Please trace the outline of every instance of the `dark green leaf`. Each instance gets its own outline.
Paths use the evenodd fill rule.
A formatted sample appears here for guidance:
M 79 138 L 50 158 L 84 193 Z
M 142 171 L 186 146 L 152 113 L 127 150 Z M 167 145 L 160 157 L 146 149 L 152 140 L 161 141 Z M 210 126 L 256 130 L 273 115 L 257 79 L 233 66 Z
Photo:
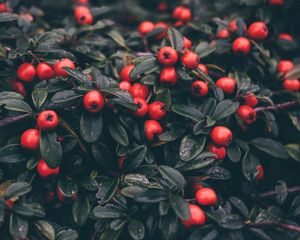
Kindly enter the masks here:
M 59 179 L 58 183 L 58 187 L 62 193 L 64 197 L 72 197 L 77 193 L 79 188 L 78 183 L 71 179 L 63 178 L 64 179 Z
M 92 212 L 95 217 L 98 218 L 105 219 L 109 219 L 120 218 L 125 216 L 125 212 L 124 214 L 120 209 L 120 208 L 115 205 L 111 204 L 107 204 L 104 206 L 96 206 L 93 210 Z
M 275 157 L 285 159 L 289 157 L 289 156 L 286 150 L 283 145 L 279 142 L 268 138 L 257 138 L 253 140 L 252 139 L 251 143 L 253 146 Z
M 64 67 L 63 69 L 71 76 L 76 79 L 79 83 L 87 86 L 92 86 L 92 84 L 90 80 L 89 79 L 86 74 L 82 73 L 83 72 L 73 69 L 72 69 L 68 67 Z
M 28 222 L 24 219 L 20 217 L 16 214 L 12 213 L 10 217 L 9 227 L 10 233 L 13 239 L 24 239 L 27 237 L 28 231 Z
M 191 119 L 195 121 L 199 121 L 204 119 L 205 117 L 200 111 L 193 107 L 192 107 L 185 105 L 179 104 L 177 105 L 173 105 L 172 107 L 172 111 L 184 117 Z
M 184 42 L 182 34 L 177 30 L 174 28 L 170 27 L 169 29 L 168 27 L 168 34 L 170 42 L 172 47 L 178 51 L 180 51 L 182 50 L 184 46 Z
M 240 161 L 241 157 L 241 150 L 239 146 L 237 144 L 233 143 L 227 148 L 227 153 L 228 157 L 232 162 L 236 162 Z
M 143 203 L 157 203 L 166 200 L 167 196 L 168 196 L 167 192 L 159 189 L 146 189 L 142 192 L 139 192 L 134 198 L 135 201 Z
M 90 113 L 86 111 L 85 110 L 81 116 L 80 123 L 80 132 L 83 139 L 89 143 L 96 142 L 94 141 L 98 140 L 101 135 L 103 128 L 103 123 L 102 114 L 101 112 L 95 113 Z
M 88 197 L 83 195 L 79 195 L 74 203 L 73 202 L 72 211 L 74 220 L 79 226 L 83 225 L 86 221 L 89 215 L 90 211 L 90 205 Z
M 30 217 L 34 216 L 34 212 L 35 213 L 33 208 L 28 204 L 22 203 L 15 205 L 13 209 L 14 212 L 25 217 Z
M 249 211 L 245 203 L 240 199 L 236 197 L 230 197 L 229 199 L 232 204 L 240 211 L 245 218 L 248 218 L 249 214 Z
M 300 162 L 300 145 L 296 144 L 287 144 L 289 145 L 285 145 L 285 147 L 290 157 L 299 162 Z
M 279 180 L 276 185 L 275 188 L 276 192 L 276 196 L 275 197 L 278 204 L 283 204 L 286 199 L 288 195 L 288 190 L 287 186 L 285 182 L 281 180 Z
M 7 99 L 16 99 L 23 100 L 24 98 L 24 96 L 19 93 L 7 91 L 4 91 L 0 92 L 0 101 Z
M 259 162 L 255 156 L 247 152 L 244 157 L 242 161 L 242 168 L 244 175 L 248 181 L 254 181 L 256 176 L 257 176 L 259 172 L 258 173 L 257 167 L 259 164 Z
M 290 213 L 294 216 L 299 216 L 300 214 L 300 194 L 296 196 L 293 201 L 290 207 Z
M 160 165 L 160 166 L 157 167 L 158 170 L 163 177 L 175 187 L 180 188 L 178 189 L 183 189 L 183 188 L 185 185 L 185 180 L 183 176 L 180 172 L 173 168 L 172 167 Z
M 40 151 L 42 156 L 49 166 L 51 168 L 55 168 L 59 166 L 62 158 L 62 148 L 60 142 L 57 141 L 57 135 L 55 132 L 51 131 L 52 132 L 47 132 L 41 131 L 40 134 Z
M 140 78 L 146 73 L 153 69 L 157 68 L 158 67 L 158 63 L 156 59 L 157 58 L 150 57 L 152 58 L 149 58 L 144 61 L 143 61 L 135 66 L 133 70 L 131 71 L 130 76 L 133 80 L 136 80 Z
M 0 101 L 0 105 L 4 105 L 5 109 L 13 111 L 21 112 L 32 113 L 32 109 L 31 108 L 25 101 L 18 99 L 5 99 Z
M 190 216 L 190 211 L 188 203 L 182 196 L 178 195 L 172 195 L 171 193 L 170 198 L 170 204 L 172 207 L 174 211 L 179 218 L 183 220 L 188 220 Z
M 15 21 L 19 19 L 19 16 L 17 14 L 9 13 L 0 13 L 0 22 L 6 22 Z
M 129 142 L 128 136 L 126 130 L 124 129 L 120 123 L 115 121 L 109 125 L 109 130 L 112 137 L 116 142 L 124 146 L 126 146 L 130 143 Z
M 65 230 L 61 230 L 56 236 L 55 240 L 77 240 L 79 236 L 77 232 L 75 230 L 71 229 L 67 229 Z
M 41 108 L 46 100 L 48 95 L 48 92 L 42 89 L 37 89 L 32 92 L 32 99 L 34 104 L 37 109 Z
M 21 162 L 27 160 L 28 157 L 23 153 L 25 153 L 23 148 L 19 145 L 21 144 L 10 144 L 0 148 L 0 162 L 5 163 L 14 163 Z
M 76 93 L 72 90 L 61 90 L 63 91 L 56 92 L 51 99 L 52 102 L 60 106 L 62 105 L 63 106 L 69 104 L 71 104 L 78 99 L 83 97 L 83 95 L 82 94 L 78 94 Z
M 181 142 L 180 147 L 179 153 L 181 160 L 186 161 L 188 161 L 194 158 L 202 152 L 204 148 L 206 141 L 206 137 L 204 136 L 200 136 L 188 135 L 183 138 Z
M 55 231 L 52 225 L 49 223 L 45 221 L 41 220 L 40 220 L 35 223 L 35 226 L 38 230 L 39 234 L 40 234 L 46 238 L 48 240 L 55 240 Z
M 229 116 L 236 112 L 239 106 L 239 103 L 237 102 L 232 102 L 232 101 L 227 99 L 220 102 L 216 107 L 214 112 L 212 116 L 212 119 L 217 120 L 219 120 Z
M 145 228 L 143 224 L 140 220 L 136 219 L 130 219 L 128 225 L 128 231 L 131 237 L 135 240 L 140 240 L 144 238 L 145 234 Z
M 137 147 L 128 153 L 127 159 L 124 164 L 123 169 L 124 172 L 130 172 L 138 167 L 144 162 L 146 155 L 147 151 L 147 147 L 145 146 L 139 146 Z
M 241 229 L 244 225 L 244 223 L 240 216 L 235 214 L 228 214 L 230 215 L 226 215 L 221 218 L 218 223 L 219 223 L 219 226 L 225 228 L 225 229 L 236 230 Z
M 109 202 L 116 192 L 119 186 L 120 182 L 120 180 L 119 179 L 115 179 L 111 181 L 111 183 L 108 188 L 107 191 L 104 196 L 101 202 L 103 204 Z
M 222 167 L 218 166 L 215 166 L 210 168 L 206 171 L 205 175 L 206 174 L 209 178 L 213 179 L 220 180 L 227 180 L 231 178 L 231 176 L 230 172 L 226 169 Z
M 30 184 L 26 182 L 17 182 L 12 184 L 7 188 L 7 189 L 5 193 L 5 198 L 8 199 L 14 198 L 25 195 L 26 194 L 31 191 L 32 188 Z

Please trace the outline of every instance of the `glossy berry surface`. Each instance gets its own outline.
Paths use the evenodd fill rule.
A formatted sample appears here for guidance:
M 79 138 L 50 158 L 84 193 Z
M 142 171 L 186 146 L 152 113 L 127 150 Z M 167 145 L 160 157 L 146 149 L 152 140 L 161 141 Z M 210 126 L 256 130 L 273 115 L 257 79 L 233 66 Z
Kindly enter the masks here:
M 220 88 L 224 91 L 224 93 L 228 94 L 232 94 L 234 92 L 236 83 L 234 79 L 230 77 L 225 77 L 218 79 L 216 82 L 216 86 Z
M 55 76 L 55 73 L 53 69 L 49 64 L 42 62 L 37 65 L 36 70 L 37 75 L 40 80 L 44 80 L 52 78 Z
M 132 64 L 130 65 L 126 65 L 128 66 L 123 67 L 120 73 L 120 79 L 123 81 L 132 82 L 132 79 L 130 78 L 130 74 L 133 69 L 134 69 L 134 65 Z
M 190 216 L 188 220 L 182 220 L 182 224 L 187 228 L 188 228 L 194 225 L 201 225 L 205 224 L 206 220 L 206 216 L 203 210 L 198 206 L 194 204 L 189 204 Z
M 155 101 L 151 103 L 150 102 L 149 107 L 148 114 L 150 118 L 155 120 L 159 120 L 165 117 L 166 115 L 166 107 L 165 103 L 164 103 L 160 101 Z
M 53 169 L 49 167 L 47 163 L 46 163 L 44 159 L 43 159 L 39 160 L 39 161 L 37 165 L 37 171 L 39 175 L 43 178 L 46 178 L 52 175 L 58 175 L 60 171 L 60 167 L 57 167 Z
M 214 143 L 220 146 L 228 146 L 231 144 L 233 135 L 232 134 L 231 130 L 226 127 L 222 126 L 216 126 L 218 127 L 214 127 L 211 132 L 211 138 Z
M 300 87 L 300 81 L 297 79 L 287 79 L 283 81 L 283 88 L 290 91 L 299 91 Z
M 237 54 L 241 54 L 246 55 L 250 53 L 251 49 L 251 44 L 250 40 L 244 37 L 240 37 L 236 39 L 235 39 L 232 45 L 232 48 L 233 52 Z
M 138 109 L 133 112 L 133 115 L 138 117 L 142 117 L 146 115 L 148 111 L 148 105 L 144 98 L 139 98 L 137 97 L 133 99 L 134 103 L 138 106 Z
M 177 75 L 175 67 L 166 67 L 162 69 L 160 75 L 160 82 L 163 83 L 169 84 L 172 85 L 176 83 L 177 81 Z
M 160 49 L 157 56 L 158 56 L 158 61 L 165 66 L 170 67 L 168 66 L 172 66 L 177 62 L 178 58 L 178 54 L 177 52 L 174 48 L 167 46 Z
M 68 67 L 72 69 L 75 69 L 75 65 L 73 61 L 67 58 L 65 58 L 60 60 L 55 63 L 54 68 L 55 74 L 59 77 L 64 76 L 68 76 L 68 73 L 62 68 L 67 67 Z
M 189 69 L 193 69 L 197 68 L 198 63 L 200 59 L 197 54 L 191 51 L 187 51 L 181 56 L 180 60 L 181 62 L 184 66 L 185 67 Z
M 59 122 L 58 120 L 58 116 L 55 111 L 51 110 L 46 110 L 42 112 L 38 115 L 37 122 L 38 128 L 44 131 L 52 130 L 53 129 L 57 127 Z
M 139 33 L 143 36 L 145 36 L 149 33 L 154 29 L 154 23 L 150 21 L 145 21 L 141 23 L 140 24 L 138 28 Z
M 251 39 L 259 41 L 265 40 L 267 38 L 268 34 L 268 29 L 265 23 L 263 22 L 255 22 L 251 24 L 248 29 L 248 35 Z
M 17 75 L 19 80 L 21 80 L 25 82 L 29 82 L 33 81 L 36 75 L 36 70 L 33 64 L 29 63 L 22 63 L 17 70 Z
M 256 114 L 255 110 L 251 107 L 247 105 L 243 105 L 239 107 L 237 111 L 237 114 L 241 119 L 244 123 L 248 125 L 254 123 L 256 120 Z
M 153 141 L 156 136 L 160 135 L 163 131 L 163 130 L 159 122 L 155 120 L 149 120 L 145 121 L 145 133 L 146 137 L 149 141 Z
M 195 196 L 197 203 L 204 206 L 215 205 L 217 202 L 217 196 L 215 191 L 211 188 L 201 188 L 196 192 Z
M 37 150 L 39 146 L 40 134 L 38 130 L 36 129 L 27 129 L 27 130 L 23 132 L 21 136 L 20 143 L 23 148 L 33 150 Z
M 83 101 L 85 109 L 90 112 L 93 113 L 99 112 L 104 107 L 105 103 L 104 97 L 103 96 L 99 91 L 93 90 L 85 94 Z
M 259 101 L 257 97 L 252 93 L 250 94 L 249 94 L 243 98 L 243 100 L 244 104 L 250 106 L 250 107 L 254 107 L 258 105 Z
M 193 96 L 200 97 L 206 96 L 208 92 L 208 86 L 206 82 L 199 80 L 192 82 L 191 90 L 193 95 Z
M 218 160 L 222 160 L 223 159 L 226 157 L 226 148 L 223 146 L 219 146 L 212 143 L 209 143 L 207 146 L 207 151 L 214 153 L 216 155 L 216 159 Z
M 282 74 L 286 74 L 287 73 L 294 68 L 294 65 L 292 61 L 286 60 L 282 60 L 278 63 L 277 67 L 277 71 Z
M 149 94 L 149 90 L 147 86 L 140 83 L 136 83 L 132 85 L 129 91 L 129 92 L 132 96 L 133 98 L 137 98 L 136 97 L 145 99 L 147 98 Z

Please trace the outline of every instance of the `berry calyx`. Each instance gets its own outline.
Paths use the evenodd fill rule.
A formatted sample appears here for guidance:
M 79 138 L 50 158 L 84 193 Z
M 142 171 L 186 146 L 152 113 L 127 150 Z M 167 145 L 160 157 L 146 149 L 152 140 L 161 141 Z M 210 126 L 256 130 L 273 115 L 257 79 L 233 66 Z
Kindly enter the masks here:
M 38 64 L 36 68 L 37 75 L 40 80 L 44 80 L 52 78 L 55 76 L 55 73 L 53 69 L 49 64 L 42 62 Z
M 62 68 L 67 67 L 68 67 L 72 69 L 75 69 L 75 65 L 73 61 L 67 58 L 65 58 L 60 60 L 55 63 L 54 68 L 55 74 L 59 77 L 63 77 L 68 76 L 68 73 Z
M 155 120 L 149 120 L 145 121 L 145 133 L 146 137 L 149 141 L 153 141 L 155 136 L 160 135 L 163 131 L 163 130 L 159 122 Z
M 268 29 L 265 23 L 263 22 L 255 22 L 251 24 L 248 29 L 248 35 L 251 39 L 259 41 L 265 40 L 267 38 L 268 34 Z
M 255 122 L 256 120 L 256 112 L 252 107 L 245 105 L 243 105 L 239 107 L 237 111 L 237 114 L 245 124 L 249 125 Z
M 92 113 L 94 113 L 99 112 L 102 108 L 103 110 L 104 104 L 105 106 L 105 101 L 103 96 L 99 91 L 93 90 L 85 94 L 83 101 L 84 106 L 86 110 Z
M 134 98 L 141 98 L 146 99 L 148 97 L 149 93 L 149 91 L 147 86 L 140 83 L 136 83 L 132 85 L 129 91 L 129 92 L 132 96 Z
M 141 36 L 145 36 L 149 33 L 154 29 L 154 23 L 150 21 L 145 21 L 141 23 L 140 24 L 138 28 L 138 30 Z
M 170 84 L 172 85 L 176 83 L 177 81 L 177 76 L 175 67 L 166 67 L 164 68 L 163 68 L 160 74 L 160 82 L 163 83 Z
M 19 79 L 26 82 L 30 82 L 34 79 L 36 74 L 36 70 L 33 64 L 29 63 L 24 63 L 20 65 L 17 71 L 17 75 Z
M 142 117 L 146 115 L 148 111 L 148 105 L 146 101 L 142 98 L 137 97 L 133 99 L 134 102 L 137 106 L 138 104 L 138 109 L 133 112 L 133 115 L 138 117 Z
M 235 39 L 232 45 L 232 49 L 234 53 L 239 54 L 248 55 L 251 50 L 251 43 L 247 38 L 243 37 L 238 37 L 240 38 Z
M 46 163 L 44 159 L 40 159 L 37 165 L 37 171 L 39 175 L 43 178 L 46 178 L 52 175 L 58 175 L 60 171 L 60 167 L 57 167 L 53 169 L 49 167 L 47 163 Z
M 194 96 L 198 97 L 202 97 L 206 95 L 207 95 L 208 91 L 208 86 L 206 82 L 199 80 L 192 82 L 191 90 L 193 95 Z
M 300 87 L 300 81 L 297 79 L 287 79 L 283 81 L 283 88 L 290 91 L 299 91 Z
M 217 196 L 215 191 L 211 188 L 201 188 L 196 192 L 195 196 L 197 203 L 204 206 L 215 205 L 217 202 Z
M 222 160 L 223 159 L 226 157 L 226 148 L 223 146 L 219 146 L 212 143 L 209 143 L 207 146 L 207 151 L 214 153 L 216 155 L 216 159 L 218 160 Z
M 278 73 L 285 74 L 287 73 L 294 68 L 294 65 L 292 61 L 286 60 L 282 60 L 278 63 L 277 68 Z
M 200 59 L 197 54 L 191 51 L 187 51 L 181 56 L 180 60 L 185 67 L 189 69 L 193 69 L 197 68 L 198 63 Z
M 173 48 L 168 46 L 161 48 L 158 53 L 158 61 L 165 66 L 170 67 L 168 66 L 172 66 L 177 62 L 178 58 L 178 54 L 177 51 Z
M 198 206 L 193 204 L 189 204 L 190 216 L 188 220 L 182 220 L 182 224 L 187 228 L 188 228 L 194 225 L 201 225 L 205 224 L 206 220 L 206 216 L 203 210 Z
M 259 101 L 257 97 L 252 93 L 251 93 L 247 95 L 246 95 L 243 100 L 244 104 L 250 106 L 250 107 L 254 107 L 258 105 Z
M 126 81 L 121 81 L 119 84 L 119 88 L 125 91 L 130 91 L 131 86 L 130 82 Z
M 212 141 L 216 144 L 220 146 L 228 146 L 231 144 L 233 136 L 231 130 L 226 127 L 222 126 L 218 126 L 213 128 L 210 134 Z
M 130 74 L 133 69 L 134 69 L 134 65 L 132 64 L 130 65 L 126 65 L 128 66 L 123 67 L 120 73 L 120 79 L 123 81 L 132 82 L 132 79 L 130 78 Z
M 21 136 L 20 141 L 21 146 L 26 149 L 35 150 L 37 150 L 39 146 L 40 135 L 38 130 L 36 129 L 29 129 L 25 131 L 24 131 Z
M 164 103 L 160 101 L 156 101 L 149 104 L 148 114 L 150 118 L 155 120 L 159 120 L 165 117 L 166 115 L 166 107 L 165 103 Z
M 38 128 L 44 131 L 52 130 L 53 129 L 57 127 L 59 122 L 58 117 L 58 116 L 55 111 L 51 110 L 46 110 L 42 112 L 38 115 L 37 122 Z
M 232 94 L 234 92 L 236 83 L 234 79 L 230 77 L 223 77 L 219 79 L 216 82 L 216 86 L 223 90 L 224 93 L 228 94 Z

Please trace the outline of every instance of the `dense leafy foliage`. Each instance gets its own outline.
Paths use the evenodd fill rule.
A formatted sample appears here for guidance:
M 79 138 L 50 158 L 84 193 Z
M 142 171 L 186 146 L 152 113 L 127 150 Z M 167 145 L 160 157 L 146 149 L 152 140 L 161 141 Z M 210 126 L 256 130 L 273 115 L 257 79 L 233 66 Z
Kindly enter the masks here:
M 276 240 L 300 238 L 300 126 L 299 93 L 300 61 L 299 42 L 300 2 L 295 0 L 185 0 L 181 1 L 95 0 L 88 1 L 54 0 L 0 0 L 0 226 L 0 239 L 42 239 L 55 240 L 96 239 L 103 240 L 126 239 L 179 239 L 232 240 L 251 239 Z M 187 222 L 193 215 L 192 204 L 202 216 L 198 222 Z M 203 200 L 199 189 L 210 197 Z

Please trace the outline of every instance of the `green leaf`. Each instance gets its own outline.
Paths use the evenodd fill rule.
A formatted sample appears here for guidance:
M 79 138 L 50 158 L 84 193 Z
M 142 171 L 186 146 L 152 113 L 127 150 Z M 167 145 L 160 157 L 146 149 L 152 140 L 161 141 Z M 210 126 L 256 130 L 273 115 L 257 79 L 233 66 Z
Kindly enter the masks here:
M 72 208 L 72 212 L 74 220 L 77 224 L 77 225 L 82 226 L 86 221 L 89 215 L 90 211 L 90 205 L 88 197 L 83 195 L 79 195 L 76 200 L 73 204 Z
M 206 137 L 205 136 L 201 136 L 187 135 L 182 140 L 180 146 L 179 153 L 181 160 L 186 161 L 188 161 L 194 158 L 202 152 L 205 146 L 206 141 Z
M 288 195 L 288 190 L 287 186 L 285 182 L 281 180 L 277 181 L 277 183 L 275 187 L 276 195 L 275 197 L 278 204 L 283 204 L 286 199 Z
M 215 166 L 210 168 L 206 171 L 205 175 L 206 174 L 210 179 L 221 180 L 227 180 L 231 178 L 231 176 L 230 172 L 226 169 L 222 167 L 218 166 Z
M 243 228 L 244 224 L 244 223 L 240 216 L 235 214 L 230 214 L 223 216 L 219 221 L 219 226 L 225 228 L 225 229 L 236 230 Z
M 258 173 L 257 166 L 260 164 L 256 157 L 248 152 L 247 152 L 244 157 L 242 161 L 242 168 L 244 175 L 248 181 L 254 181 L 256 176 L 258 175 Z
M 125 225 L 122 225 L 124 226 L 120 226 L 122 227 L 116 230 L 113 230 L 109 228 L 107 228 L 103 234 L 101 236 L 99 240 L 115 240 L 119 239 L 119 236 L 123 230 L 123 229 Z
M 9 226 L 9 230 L 12 238 L 15 239 L 24 239 L 27 237 L 28 231 L 28 223 L 24 218 L 20 217 L 16 214 L 12 213 L 10 216 Z
M 97 142 L 92 145 L 92 153 L 98 164 L 99 164 L 103 167 L 106 168 L 110 166 L 110 164 L 109 164 L 112 158 L 112 154 L 109 148 L 104 144 L 100 142 Z
M 260 150 L 265 152 L 271 155 L 272 156 L 283 159 L 287 159 L 289 156 L 287 151 L 281 143 L 277 141 L 267 138 L 256 138 L 250 142 L 252 145 Z
M 117 178 L 117 179 L 112 180 L 111 183 L 108 188 L 107 191 L 104 196 L 101 202 L 103 204 L 104 204 L 110 201 L 111 199 L 114 195 L 118 189 L 120 183 L 120 179 Z
M 300 214 L 300 194 L 296 196 L 293 201 L 290 207 L 290 208 L 289 212 L 294 216 L 299 216 Z
M 158 170 L 163 177 L 175 187 L 182 190 L 185 185 L 185 180 L 183 176 L 180 172 L 173 168 L 172 167 L 160 165 L 160 166 L 157 167 Z
M 57 140 L 57 135 L 56 133 L 52 131 L 48 132 L 41 131 L 40 134 L 40 151 L 42 156 L 50 168 L 55 168 L 59 166 L 62 158 L 62 148 L 61 144 Z
M 74 103 L 75 102 L 79 99 L 83 97 L 83 95 L 82 94 L 78 94 L 76 93 L 72 90 L 64 90 L 57 92 L 52 96 L 51 101 L 56 104 L 60 106 L 63 106 Z
M 39 234 L 40 234 L 46 238 L 48 240 L 55 240 L 55 231 L 52 225 L 46 221 L 40 220 L 34 223 L 35 226 L 38 230 Z
M 145 189 L 144 191 L 140 192 L 136 195 L 135 194 L 134 199 L 136 202 L 147 203 L 157 203 L 166 200 L 168 195 L 167 192 L 159 189 Z
M 145 146 L 139 146 L 129 152 L 127 158 L 127 159 L 124 164 L 122 170 L 125 172 L 130 172 L 137 168 L 138 167 L 144 162 L 146 155 L 147 151 L 147 147 Z
M 0 22 L 8 22 L 15 21 L 19 19 L 19 16 L 17 14 L 7 13 L 0 13 Z
M 43 105 L 47 98 L 48 94 L 48 92 L 42 89 L 35 89 L 32 93 L 32 99 L 34 104 L 37 109 L 40 109 Z
M 28 204 L 24 203 L 20 203 L 16 205 L 15 205 L 13 209 L 14 212 L 22 216 L 26 217 L 30 217 L 34 216 L 35 213 L 33 208 Z
M 89 143 L 90 143 L 94 142 L 100 138 L 103 128 L 103 123 L 102 114 L 101 112 L 95 113 L 90 113 L 86 111 L 85 110 L 81 116 L 80 123 L 80 132 L 83 139 Z
M 79 235 L 78 235 L 77 231 L 76 231 L 72 229 L 67 229 L 59 231 L 57 235 L 56 236 L 55 240 L 75 240 L 79 239 Z
M 237 144 L 233 143 L 227 148 L 227 155 L 228 157 L 232 162 L 236 162 L 240 161 L 241 157 L 241 150 L 239 146 Z
M 249 211 L 245 203 L 240 199 L 236 197 L 230 197 L 229 200 L 242 214 L 245 218 L 248 218 L 249 214 Z
M 172 47 L 178 51 L 181 51 L 183 49 L 184 45 L 184 40 L 182 35 L 179 31 L 174 28 L 170 27 L 169 29 L 168 27 L 168 34 L 170 42 Z
M 172 207 L 172 208 L 178 217 L 183 220 L 188 220 L 190 216 L 190 211 L 189 206 L 187 202 L 183 197 L 179 195 L 175 195 L 171 194 L 170 197 L 170 204 Z
M 220 102 L 216 107 L 214 112 L 212 116 L 212 119 L 217 120 L 219 120 L 229 116 L 236 112 L 239 106 L 239 103 L 237 102 L 232 102 L 232 101 L 227 99 Z
M 135 240 L 142 240 L 145 236 L 145 228 L 143 224 L 140 220 L 136 219 L 130 219 L 128 225 L 128 231 L 131 237 Z
M 78 183 L 71 179 L 63 178 L 58 180 L 58 187 L 62 193 L 64 197 L 72 197 L 77 193 L 79 188 Z
M 0 101 L 0 105 L 4 105 L 4 108 L 8 110 L 20 112 L 32 113 L 32 109 L 31 108 L 25 101 L 18 99 L 5 99 Z
M 125 216 L 127 215 L 123 212 L 121 210 L 118 206 L 111 204 L 106 204 L 105 206 L 101 206 L 99 205 L 94 208 L 92 212 L 93 214 L 96 218 L 105 219 L 113 219 L 120 218 Z
M 128 49 L 127 44 L 126 46 L 126 42 L 122 35 L 118 32 L 114 30 L 111 30 L 105 34 L 109 35 L 108 36 L 120 46 L 126 49 Z
M 72 69 L 68 67 L 64 67 L 63 69 L 71 76 L 76 79 L 79 83 L 84 85 L 92 87 L 92 83 L 89 79 L 86 74 L 82 73 L 82 72 L 75 69 Z
M 129 142 L 128 136 L 126 130 L 124 129 L 120 123 L 115 121 L 109 125 L 109 130 L 112 137 L 116 142 L 124 146 L 126 146 L 130 143 Z
M 3 163 L 16 163 L 21 162 L 27 160 L 28 156 L 26 156 L 24 149 L 19 145 L 21 144 L 10 144 L 0 148 L 0 162 Z
M 158 68 L 159 66 L 157 61 L 156 58 L 152 57 L 151 57 L 143 61 L 135 66 L 133 70 L 131 71 L 130 76 L 131 79 L 136 80 L 140 78 L 145 75 L 145 74 L 151 70 Z
M 5 196 L 6 199 L 16 198 L 20 196 L 22 196 L 26 194 L 32 190 L 32 188 L 30 184 L 26 182 L 18 182 L 11 184 L 7 189 L 4 196 Z
M 168 127 L 163 133 L 158 136 L 159 140 L 166 142 L 170 142 L 175 140 L 179 138 L 185 133 L 185 129 L 184 128 L 183 129 L 181 124 L 176 124 L 176 123 L 168 125 Z
M 0 92 L 0 102 L 1 100 L 10 99 L 16 99 L 23 100 L 24 98 L 24 96 L 22 94 L 14 92 L 8 91 L 2 91 L 4 92 Z
M 114 96 L 115 98 L 110 99 L 111 102 L 114 103 L 122 105 L 131 110 L 137 110 L 138 108 L 138 106 L 133 102 L 133 98 L 132 97 L 129 93 L 128 91 L 125 91 L 118 88 L 111 88 L 109 89 L 101 89 L 100 91 L 101 93 Z
M 300 145 L 298 144 L 287 144 L 289 145 L 285 145 L 285 147 L 290 157 L 299 162 L 300 162 Z
M 177 104 L 172 106 L 172 111 L 184 117 L 191 119 L 195 121 L 199 121 L 204 119 L 205 117 L 200 111 L 196 109 L 196 108 L 181 104 Z

